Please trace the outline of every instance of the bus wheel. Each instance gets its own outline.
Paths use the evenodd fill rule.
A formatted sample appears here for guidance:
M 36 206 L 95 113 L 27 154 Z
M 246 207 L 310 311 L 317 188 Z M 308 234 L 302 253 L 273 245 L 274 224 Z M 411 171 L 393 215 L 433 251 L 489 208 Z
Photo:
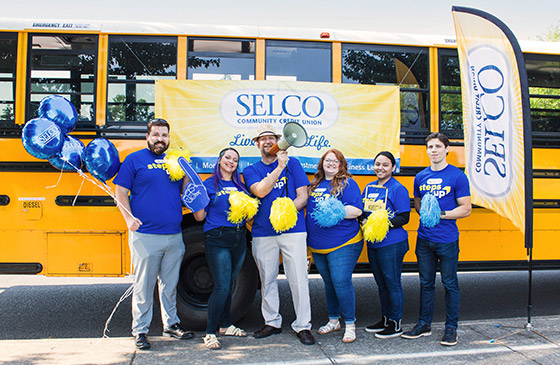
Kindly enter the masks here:
M 206 327 L 208 302 L 213 286 L 211 274 L 205 256 L 202 225 L 194 225 L 183 230 L 183 238 L 186 248 L 181 268 L 177 292 L 177 311 L 183 327 L 192 330 L 203 331 Z M 258 282 L 258 272 L 249 248 L 244 263 L 234 283 L 232 298 L 232 319 L 235 323 L 244 316 L 249 309 L 256 293 Z

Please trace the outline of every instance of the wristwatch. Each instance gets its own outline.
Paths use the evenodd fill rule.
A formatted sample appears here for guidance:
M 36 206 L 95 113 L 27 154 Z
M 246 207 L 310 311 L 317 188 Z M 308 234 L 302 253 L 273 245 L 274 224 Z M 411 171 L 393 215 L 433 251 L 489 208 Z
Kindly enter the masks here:
M 441 211 L 441 216 L 443 216 L 441 217 L 446 216 L 446 211 Z

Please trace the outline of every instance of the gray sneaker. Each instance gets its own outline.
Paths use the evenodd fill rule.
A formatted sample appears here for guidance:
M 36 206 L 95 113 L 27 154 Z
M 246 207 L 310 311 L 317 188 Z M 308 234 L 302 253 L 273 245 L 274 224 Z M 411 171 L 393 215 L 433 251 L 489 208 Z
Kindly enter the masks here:
M 406 332 L 401 335 L 402 338 L 411 339 L 416 339 L 423 336 L 430 336 L 431 334 L 431 328 L 429 325 L 425 325 L 418 323 L 417 323 L 412 330 Z
M 453 346 L 457 344 L 457 333 L 456 328 L 450 327 L 446 327 L 445 330 L 444 335 L 441 341 L 441 345 L 448 346 Z

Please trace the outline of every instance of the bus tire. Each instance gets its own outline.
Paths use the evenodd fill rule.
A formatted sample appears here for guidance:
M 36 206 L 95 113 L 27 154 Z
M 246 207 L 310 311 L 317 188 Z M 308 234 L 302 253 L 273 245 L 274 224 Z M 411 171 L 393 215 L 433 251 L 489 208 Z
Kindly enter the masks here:
M 202 331 L 206 330 L 208 302 L 213 286 L 211 274 L 205 256 L 202 225 L 195 225 L 183 229 L 183 239 L 186 249 L 183 259 L 177 289 L 177 311 L 183 327 L 191 330 Z M 235 322 L 242 318 L 248 311 L 256 293 L 259 278 L 256 266 L 248 245 L 246 257 L 242 267 L 234 283 L 232 298 L 232 320 Z

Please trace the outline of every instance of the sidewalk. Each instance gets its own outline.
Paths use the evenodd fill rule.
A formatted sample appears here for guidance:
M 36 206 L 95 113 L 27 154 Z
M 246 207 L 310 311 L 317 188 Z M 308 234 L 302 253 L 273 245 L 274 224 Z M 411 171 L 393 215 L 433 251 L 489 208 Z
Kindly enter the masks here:
M 146 351 L 135 350 L 132 338 L 49 339 L 33 340 L 0 340 L 0 364 L 9 364 L 205 364 L 356 364 L 388 363 L 399 364 L 447 364 L 451 363 L 518 364 L 560 364 L 560 346 L 555 344 L 560 344 L 560 317 L 533 317 L 533 331 L 523 330 L 518 333 L 503 337 L 524 327 L 526 323 L 526 318 L 503 319 L 496 321 L 461 322 L 458 331 L 459 344 L 450 348 L 439 344 L 444 328 L 443 323 L 433 323 L 431 336 L 412 340 L 397 338 L 381 340 L 358 327 L 356 343 L 346 344 L 341 342 L 342 331 L 322 336 L 315 335 L 318 343 L 313 346 L 303 346 L 291 330 L 283 327 L 283 333 L 265 339 L 221 337 L 222 349 L 214 351 L 205 349 L 201 339 L 203 333 L 197 332 L 193 340 L 181 341 L 164 337 L 150 337 L 152 348 Z M 404 324 L 405 330 L 413 325 Z

